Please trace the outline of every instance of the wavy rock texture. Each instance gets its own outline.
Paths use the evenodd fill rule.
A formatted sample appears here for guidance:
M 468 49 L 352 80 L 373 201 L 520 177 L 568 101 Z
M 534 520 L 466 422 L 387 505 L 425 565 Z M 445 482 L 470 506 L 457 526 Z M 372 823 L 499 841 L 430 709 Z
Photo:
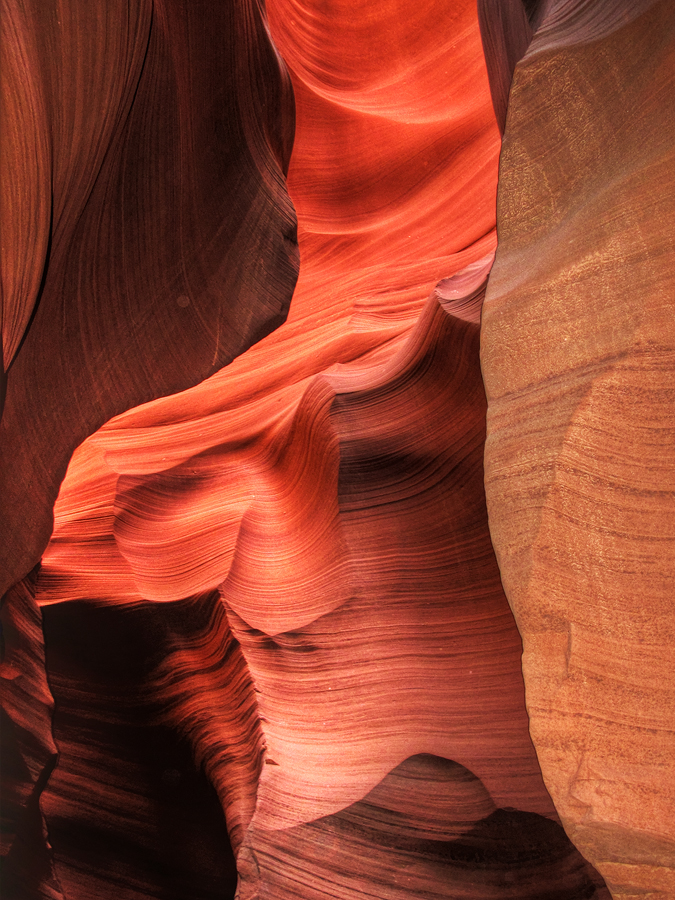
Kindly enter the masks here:
M 163 2 L 7 2 L 2 5 L 2 131 L 0 159 L 3 205 L 2 280 L 2 418 L 0 422 L 0 586 L 8 656 L 3 663 L 4 709 L 13 723 L 3 730 L 3 814 L 6 818 L 9 877 L 28 891 L 54 892 L 39 810 L 39 795 L 54 764 L 49 691 L 44 671 L 40 615 L 31 603 L 31 581 L 18 582 L 38 561 L 52 530 L 52 507 L 74 447 L 112 415 L 138 403 L 198 383 L 284 320 L 297 272 L 295 216 L 283 182 L 293 136 L 293 102 L 288 78 L 272 45 L 259 7 L 253 2 L 214 10 L 211 4 Z
M 488 399 L 486 480 L 491 532 L 505 588 L 524 640 L 523 664 L 531 731 L 546 783 L 570 837 L 603 874 L 614 896 L 675 896 L 675 768 L 672 595 L 675 530 L 673 385 L 675 350 L 673 315 L 675 157 L 672 131 L 675 78 L 675 18 L 670 3 L 553 4 L 514 75 L 501 160 L 498 221 L 500 244 L 483 311 L 482 362 Z
M 0 605 L 0 714 L 2 746 L 2 779 L 1 838 L 3 865 L 3 890 L 10 896 L 30 895 L 61 900 L 62 896 L 46 843 L 46 827 L 40 804 L 41 794 L 58 758 L 52 732 L 53 699 L 45 672 L 45 654 L 40 611 L 35 601 L 36 570 L 5 594 Z
M 288 186 L 297 208 L 302 268 L 288 321 L 216 374 L 184 393 L 155 400 L 110 420 L 75 451 L 55 506 L 54 533 L 43 558 L 35 598 L 42 608 L 49 684 L 56 702 L 51 731 L 60 755 L 33 818 L 41 827 L 33 845 L 47 866 L 30 885 L 18 866 L 16 881 L 26 897 L 205 898 L 234 895 L 236 870 L 238 897 L 326 897 L 607 898 L 606 886 L 561 830 L 530 740 L 520 664 L 521 641 L 500 582 L 488 531 L 482 464 L 486 406 L 479 365 L 479 316 L 495 245 L 495 187 L 499 140 L 473 3 L 386 1 L 374 7 L 275 0 L 269 4 L 270 26 L 291 72 L 297 101 L 297 133 Z M 76 407 L 66 429 L 55 400 L 50 478 L 35 483 L 35 509 L 48 510 L 67 453 L 93 426 L 124 406 L 202 380 L 274 324 L 293 277 L 293 223 L 281 176 L 290 144 L 288 95 L 257 4 L 155 4 L 134 32 L 148 52 L 126 106 L 110 99 L 97 110 L 106 123 L 68 124 L 67 137 L 109 128 L 112 142 L 83 201 L 77 197 L 88 169 L 68 159 L 62 214 L 70 224 L 62 263 L 48 261 L 43 292 L 10 372 L 4 423 L 9 429 L 23 393 L 40 391 L 34 371 L 56 383 L 44 321 L 51 297 L 74 297 L 75 318 L 58 311 L 49 340 L 64 342 L 84 374 L 62 378 Z M 46 68 L 69 59 L 76 87 L 88 62 L 74 34 L 109 35 L 113 67 L 120 24 L 115 6 L 70 10 L 70 45 L 36 52 Z M 50 765 L 49 696 L 37 708 L 45 732 L 40 765 Z M 91 94 L 113 84 L 103 51 Z M 19 88 L 37 99 L 45 88 L 37 75 Z M 18 217 L 16 248 L 35 230 Z M 15 276 L 16 290 L 29 297 L 36 281 Z M 194 315 L 192 330 L 165 312 Z M 39 668 L 39 632 L 32 626 L 35 667 Z M 10 338 L 26 326 L 12 311 Z M 43 214 L 34 173 L 35 221 Z M 110 123 L 113 109 L 122 109 L 119 134 Z M 33 550 L 45 526 L 34 518 Z M 38 792 L 27 776 L 16 790 Z M 136 44 L 119 40 L 134 61 Z
M 443 897 L 449 888 L 467 897 L 539 895 L 554 876 L 558 898 L 605 896 L 602 882 L 548 816 L 556 815 L 543 785 L 527 730 L 520 665 L 520 640 L 503 593 L 487 530 L 482 480 L 485 403 L 478 363 L 478 316 L 491 256 L 439 285 L 410 334 L 385 352 L 310 379 L 292 411 L 255 440 L 216 445 L 167 470 L 117 476 L 106 519 L 113 535 L 104 541 L 126 564 L 113 576 L 57 576 L 47 553 L 41 591 L 48 644 L 56 648 L 48 663 L 58 710 L 54 727 L 62 758 L 42 799 L 59 876 L 70 891 L 106 895 L 114 872 L 109 853 L 126 834 L 125 867 L 114 883 L 136 897 L 189 878 L 162 863 L 156 816 L 178 815 L 156 787 L 167 770 L 190 770 L 170 760 L 177 733 L 185 738 L 219 796 L 238 861 L 241 896 L 347 896 L 359 887 L 393 899 L 423 891 Z M 72 496 L 71 521 L 65 518 L 66 489 L 58 500 L 65 527 L 53 559 L 83 559 L 91 536 L 71 530 L 82 508 Z M 94 653 L 65 642 L 65 620 L 96 636 L 100 621 L 129 656 L 101 661 L 102 638 L 93 638 Z M 73 790 L 76 783 L 96 783 L 101 835 L 82 866 L 77 857 L 93 815 Z M 171 447 L 172 428 L 159 425 L 139 449 L 138 464 L 147 468 L 149 447 L 161 457 L 164 432 Z M 74 601 L 75 590 L 126 584 L 126 594 Z M 177 601 L 173 595 L 212 581 L 219 589 Z M 67 589 L 70 602 L 55 603 L 58 585 Z M 218 416 L 212 424 L 211 438 L 223 435 Z
M 494 111 L 502 135 L 505 129 L 509 94 L 515 66 L 525 53 L 531 41 L 540 3 L 536 0 L 526 6 L 523 0 L 478 0 L 477 6 L 481 34 Z
M 204 2 L 76 0 L 19 3 L 6 0 L 2 9 L 3 95 L 2 180 L 3 195 L 2 320 L 6 396 L 0 427 L 0 596 L 33 567 L 49 540 L 56 494 L 75 446 L 112 416 L 136 404 L 192 386 L 224 365 L 284 320 L 297 272 L 295 217 L 283 183 L 293 135 L 293 106 L 289 85 L 255 0 L 224 6 Z
M 241 656 L 223 625 L 223 611 L 217 597 L 206 596 L 163 607 L 146 602 L 128 606 L 84 602 L 53 605 L 43 612 L 49 682 L 55 699 L 54 737 L 59 749 L 59 761 L 41 797 L 56 871 L 65 898 L 198 898 L 204 900 L 233 895 L 236 880 L 235 862 L 216 787 L 225 779 L 254 781 L 261 750 L 256 719 L 252 719 L 253 689 L 242 669 Z M 210 754 L 196 770 L 190 741 L 184 737 L 185 730 L 198 733 L 210 729 Z
M 495 809 L 492 799 L 479 780 L 459 764 L 428 754 L 418 754 L 401 763 L 361 800 L 335 814 L 301 826 L 252 838 L 260 847 L 258 857 L 261 879 L 259 898 L 284 897 L 312 900 L 329 896 L 343 900 L 362 895 L 401 900 L 412 897 L 495 898 L 561 898 L 597 896 L 592 872 L 579 854 L 572 849 L 561 827 L 548 819 L 515 810 Z M 326 890 L 326 869 L 331 873 L 330 889 Z

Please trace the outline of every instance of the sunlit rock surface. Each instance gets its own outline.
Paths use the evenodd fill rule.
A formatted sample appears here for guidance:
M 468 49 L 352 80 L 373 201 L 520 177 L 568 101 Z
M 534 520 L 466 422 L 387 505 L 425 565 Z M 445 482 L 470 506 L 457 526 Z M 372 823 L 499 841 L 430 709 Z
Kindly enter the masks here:
M 7 0 L 2 7 L 2 131 L 0 155 L 3 201 L 2 282 L 2 343 L 7 392 L 0 422 L 0 596 L 35 565 L 50 537 L 54 502 L 73 450 L 110 417 L 136 404 L 195 385 L 284 321 L 297 272 L 294 213 L 283 183 L 293 136 L 293 103 L 289 80 L 272 45 L 257 3 L 251 0 L 234 5 L 170 0 L 52 0 L 21 3 Z
M 514 74 L 501 162 L 498 224 L 500 243 L 483 311 L 482 362 L 488 399 L 486 479 L 490 526 L 504 585 L 524 641 L 523 664 L 532 735 L 546 782 L 569 836 L 604 875 L 614 896 L 675 897 L 675 665 L 672 603 L 675 569 L 674 271 L 675 179 L 675 17 L 671 3 L 553 4 Z
M 9 707 L 31 727 L 17 736 L 7 827 L 10 870 L 18 896 L 29 898 L 216 898 L 418 897 L 608 899 L 603 880 L 565 835 L 546 787 L 529 733 L 518 630 L 503 589 L 488 529 L 483 467 L 486 403 L 479 362 L 481 307 L 494 254 L 497 160 L 511 74 L 543 19 L 538 5 L 484 6 L 480 22 L 473 2 L 318 3 L 274 0 L 268 4 L 270 28 L 294 84 L 297 125 L 288 183 L 297 212 L 301 270 L 288 320 L 279 328 L 294 276 L 294 220 L 282 179 L 294 133 L 289 88 L 257 4 L 148 4 L 133 34 L 148 50 L 116 133 L 104 102 L 97 111 L 112 136 L 98 175 L 71 162 L 60 203 L 76 203 L 79 179 L 94 179 L 81 208 L 68 211 L 62 263 L 49 262 L 34 319 L 38 275 L 20 269 L 29 237 L 39 259 L 44 200 L 46 165 L 25 179 L 30 202 L 15 216 L 7 346 L 19 348 L 9 375 L 4 424 L 9 428 L 25 397 L 58 397 L 41 440 L 43 475 L 33 494 L 12 479 L 7 503 L 16 517 L 33 496 L 24 538 L 13 525 L 9 586 L 31 569 L 45 542 L 52 500 L 72 449 L 77 445 L 56 502 L 53 534 L 38 571 L 5 594 L 7 682 L 23 659 L 32 679 L 8 686 Z M 10 75 L 12 115 L 37 148 L 45 144 L 42 67 L 73 65 L 72 87 L 82 80 L 80 25 L 91 18 L 91 42 L 107 34 L 115 57 L 118 7 L 62 5 L 53 16 L 72 25 L 67 50 L 33 49 L 35 31 L 13 7 L 16 44 L 41 61 L 31 79 Z M 50 271 L 60 278 L 54 295 L 77 319 L 48 305 Z M 58 345 L 61 363 L 87 374 L 60 378 L 50 355 Z M 24 422 L 23 441 L 43 427 L 39 416 Z M 108 69 L 86 86 L 92 97 L 108 82 Z M 110 420 L 81 444 L 82 438 L 114 413 L 155 398 Z M 32 458 L 16 444 L 10 465 Z
M 52 532 L 52 507 L 74 448 L 112 415 L 141 402 L 197 384 L 284 320 L 297 274 L 296 218 L 283 181 L 293 139 L 294 115 L 291 85 L 256 2 L 214 8 L 211 3 L 139 2 L 68 2 L 3 2 L 0 20 L 2 31 L 0 171 L 2 182 L 2 357 L 0 444 L 0 588 L 4 645 L 1 672 L 3 694 L 3 851 L 7 850 L 3 878 L 9 892 L 59 896 L 58 880 L 51 871 L 39 800 L 56 758 L 51 729 L 51 698 L 45 674 L 40 615 L 33 602 L 35 577 L 23 578 L 39 560 Z M 70 778 L 80 794 L 94 789 L 92 782 Z

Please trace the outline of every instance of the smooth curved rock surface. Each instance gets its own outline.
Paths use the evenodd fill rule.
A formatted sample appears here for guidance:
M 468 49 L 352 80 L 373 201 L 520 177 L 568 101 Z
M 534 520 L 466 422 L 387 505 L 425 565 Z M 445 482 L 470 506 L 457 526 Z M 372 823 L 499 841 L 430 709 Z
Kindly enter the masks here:
M 477 365 L 479 326 L 450 317 L 433 298 L 404 346 L 386 365 L 363 370 L 354 366 L 316 380 L 305 394 L 296 418 L 311 410 L 312 430 L 333 441 L 340 466 L 336 482 L 318 482 L 327 502 L 334 491 L 344 552 L 343 569 L 331 572 L 343 590 L 333 610 L 316 609 L 311 621 L 298 599 L 281 623 L 277 609 L 266 613 L 266 595 L 250 593 L 249 608 L 242 607 L 238 586 L 246 580 L 255 587 L 256 560 L 265 556 L 265 535 L 241 531 L 233 565 L 221 589 L 228 616 L 258 688 L 270 765 L 263 770 L 254 824 L 268 828 L 286 827 L 332 813 L 359 798 L 405 757 L 427 751 L 460 762 L 483 779 L 497 805 L 554 813 L 540 782 L 527 731 L 519 669 L 520 641 L 504 600 L 485 525 L 482 482 L 483 392 Z M 304 600 L 305 586 L 292 568 L 282 576 Z M 299 448 L 311 445 L 294 422 L 289 435 Z M 302 476 L 308 488 L 317 483 L 317 469 L 309 462 Z M 427 428 L 424 444 L 418 437 Z
M 501 160 L 498 224 L 500 243 L 483 310 L 482 363 L 488 399 L 486 482 L 491 532 L 504 584 L 524 642 L 523 666 L 531 731 L 546 782 L 569 836 L 604 875 L 614 896 L 672 897 L 675 892 L 675 762 L 672 599 L 675 551 L 675 452 L 673 406 L 675 332 L 673 328 L 675 153 L 673 138 L 675 70 L 675 17 L 670 3 L 632 5 L 592 4 L 554 3 L 514 76 Z
M 121 606 L 80 602 L 54 605 L 43 611 L 48 673 L 55 702 L 54 737 L 59 749 L 59 761 L 42 794 L 41 806 L 47 822 L 54 869 L 65 898 L 89 897 L 136 900 L 146 897 L 209 900 L 234 895 L 237 870 L 226 823 L 227 815 L 234 844 L 237 834 L 237 802 L 246 804 L 246 785 L 254 781 L 261 754 L 255 719 L 249 728 L 253 686 L 238 676 L 237 651 L 222 624 L 223 614 L 217 598 L 205 596 L 162 608 L 147 602 Z M 228 783 L 237 787 L 218 796 L 224 772 Z M 211 734 L 208 749 L 200 755 L 205 730 Z
M 570 843 L 559 825 L 534 814 L 494 808 L 493 800 L 474 774 L 452 761 L 422 753 L 402 762 L 361 800 L 335 814 L 295 828 L 269 833 L 252 833 L 253 852 L 249 862 L 259 870 L 260 898 L 286 897 L 308 900 L 330 897 L 342 900 L 374 893 L 383 900 L 406 900 L 411 897 L 440 898 L 540 898 L 545 895 L 550 900 L 593 897 L 600 880 Z
M 480 28 L 494 111 L 501 133 L 505 130 L 509 94 L 515 66 L 524 55 L 531 41 L 535 24 L 536 9 L 527 10 L 523 0 L 478 0 L 477 6 Z
M 126 565 L 112 580 L 103 570 L 97 585 L 136 584 L 142 577 L 153 602 L 132 599 L 132 592 L 98 600 L 92 608 L 140 624 L 150 612 L 158 633 L 140 637 L 136 657 L 147 667 L 142 693 L 170 709 L 159 718 L 185 737 L 219 793 L 237 854 L 241 897 L 271 895 L 292 883 L 309 897 L 320 883 L 338 898 L 359 882 L 398 898 L 402 889 L 381 873 L 397 870 L 401 852 L 411 867 L 407 890 L 462 891 L 469 897 L 490 897 L 513 881 L 513 896 L 530 884 L 535 897 L 554 871 L 561 881 L 555 897 L 606 897 L 602 883 L 559 831 L 551 846 L 540 815 L 555 816 L 529 740 L 520 669 L 520 640 L 504 596 L 487 531 L 482 478 L 485 403 L 478 365 L 478 310 L 490 257 L 439 285 L 409 336 L 366 361 L 342 366 L 309 380 L 293 411 L 256 440 L 218 445 L 162 472 L 119 476 L 107 515 L 112 536 L 104 541 Z M 454 811 L 470 806 L 459 832 L 476 827 L 478 846 L 439 845 L 455 838 L 443 792 L 425 794 L 427 826 L 443 835 L 409 853 L 405 828 L 415 828 L 411 811 L 398 813 L 392 849 L 378 832 L 393 828 L 392 815 L 376 811 L 372 828 L 356 840 L 342 840 L 342 817 L 407 757 L 435 753 L 441 767 L 472 772 L 470 799 L 453 796 Z M 45 815 L 55 818 L 54 856 L 67 881 L 76 860 L 67 829 L 86 819 L 68 784 L 68 771 L 78 759 L 103 770 L 117 809 L 130 785 L 109 761 L 124 754 L 107 747 L 103 754 L 71 750 L 44 796 Z M 51 573 L 48 553 L 43 581 L 47 635 L 61 608 L 75 620 L 82 605 L 70 592 L 98 582 Z M 72 540 L 95 512 L 71 502 L 84 518 L 68 523 L 65 491 L 60 498 L 65 523 L 54 559 L 80 559 L 91 536 Z M 219 592 L 175 602 L 170 595 L 189 579 L 218 581 Z M 147 446 L 161 458 L 163 433 L 171 447 L 172 427 L 160 425 L 139 447 L 139 464 L 148 465 Z M 57 684 L 64 706 L 81 709 L 82 695 L 73 679 Z M 62 721 L 59 738 L 66 748 L 83 744 L 75 721 Z M 95 695 L 112 691 L 115 681 L 92 692 L 89 718 L 96 718 L 103 740 L 108 713 L 95 712 Z M 235 684 L 254 685 L 256 700 L 246 718 Z M 364 855 L 378 860 L 380 875 L 358 873 Z M 336 858 L 320 851 L 323 842 L 341 845 Z M 526 850 L 512 837 L 524 821 Z M 71 602 L 54 603 L 60 583 Z M 106 817 L 110 831 L 130 828 Z M 232 656 L 246 664 L 234 670 L 225 661 Z M 176 550 L 186 543 L 193 549 L 183 558 Z M 216 417 L 210 437 L 223 434 Z M 223 515 L 209 521 L 212 503 Z M 494 816 L 501 806 L 520 810 Z
M 111 421 L 76 451 L 57 503 L 55 533 L 44 558 L 39 594 L 48 624 L 60 606 L 112 605 L 133 622 L 150 601 L 157 617 L 190 602 L 204 622 L 216 588 L 257 696 L 247 754 L 227 768 L 229 724 L 217 710 L 228 708 L 227 673 L 218 650 L 231 639 L 186 636 L 151 691 L 155 696 L 175 668 L 173 727 L 181 730 L 218 791 L 238 857 L 241 895 L 272 885 L 254 862 L 261 852 L 274 855 L 277 837 L 357 803 L 407 757 L 424 752 L 459 761 L 482 778 L 491 814 L 499 805 L 554 816 L 528 736 L 519 663 L 520 641 L 505 600 L 487 532 L 481 465 L 485 404 L 478 363 L 478 320 L 494 244 L 494 196 L 498 134 L 492 117 L 475 13 L 468 4 L 452 12 L 448 36 L 417 45 L 418 67 L 402 46 L 400 59 L 382 58 L 370 82 L 320 88 L 327 81 L 325 53 L 306 77 L 294 54 L 295 31 L 284 36 L 281 5 L 270 8 L 271 21 L 296 83 L 298 131 L 288 182 L 298 211 L 302 269 L 288 322 L 219 374 L 187 393 L 155 402 Z M 75 800 L 67 792 L 67 768 L 45 796 L 45 812 L 66 810 L 60 820 L 82 820 Z M 331 173 L 344 165 L 362 195 L 336 190 Z M 278 875 L 297 879 L 302 863 L 279 850 Z M 445 92 L 429 93 L 429 77 L 450 59 Z M 57 863 L 72 873 L 72 843 L 55 847 Z M 61 719 L 61 740 L 76 748 L 80 739 Z M 79 703 L 72 681 L 63 688 L 64 703 Z M 362 49 L 372 40 L 366 16 L 360 23 Z M 440 799 L 428 816 L 446 822 Z M 442 867 L 433 874 L 437 892 L 445 888 Z M 383 96 L 382 76 L 388 72 L 396 82 Z M 255 806 L 247 808 L 252 778 L 256 780 Z M 493 839 L 508 848 L 507 826 Z M 264 759 L 256 753 L 259 732 L 265 744 Z M 318 33 L 331 22 L 313 19 Z M 329 865 L 323 879 L 336 881 Z M 117 792 L 125 787 L 108 774 Z
M 284 181 L 293 135 L 293 103 L 288 77 L 272 45 L 259 5 L 252 0 L 232 6 L 195 2 L 186 6 L 174 0 L 7 2 L 3 3 L 3 122 L 0 161 L 3 191 L 2 322 L 6 394 L 0 429 L 0 596 L 37 563 L 52 531 L 52 508 L 74 448 L 109 418 L 129 407 L 195 385 L 284 321 L 297 273 L 296 223 Z
M 302 268 L 288 321 L 212 377 L 195 384 L 228 360 L 229 322 L 218 312 L 237 297 L 281 305 L 292 278 L 293 233 L 281 177 L 290 145 L 289 96 L 257 2 L 217 7 L 226 22 L 213 17 L 211 5 L 154 4 L 145 62 L 128 118 L 107 154 L 79 218 L 70 208 L 88 169 L 71 165 L 62 218 L 73 225 L 59 277 L 85 285 L 90 265 L 102 304 L 80 319 L 73 345 L 86 372 L 70 394 L 74 420 L 56 423 L 72 446 L 85 434 L 79 408 L 95 402 L 103 421 L 105 385 L 124 409 L 111 378 L 147 397 L 188 369 L 195 388 L 145 404 L 112 419 L 77 448 L 63 482 L 36 590 L 46 634 L 46 669 L 56 702 L 52 729 L 60 757 L 35 806 L 48 831 L 33 846 L 49 866 L 16 876 L 27 900 L 61 891 L 64 899 L 233 896 L 237 871 L 239 899 L 268 896 L 439 896 L 607 899 L 606 887 L 561 831 L 530 740 L 520 662 L 521 641 L 503 591 L 487 525 L 482 463 L 486 408 L 478 357 L 480 311 L 495 244 L 495 187 L 499 146 L 474 3 L 388 2 L 375 7 L 272 0 L 269 22 L 295 85 L 298 126 L 288 185 L 298 211 Z M 156 324 L 123 293 L 130 284 L 178 315 L 201 314 L 193 332 L 161 319 L 162 344 L 149 339 L 136 369 L 115 353 L 138 354 L 139 343 L 116 345 L 130 308 L 141 336 Z M 38 325 L 49 309 L 44 293 L 12 367 L 4 423 L 11 424 L 19 391 L 36 391 L 20 368 L 38 360 Z M 16 310 L 23 311 L 34 282 L 15 278 Z M 220 119 L 222 90 L 237 98 L 235 119 Z M 107 34 L 96 4 L 79 13 Z M 254 305 L 247 341 L 263 334 Z M 17 219 L 16 248 L 31 230 Z M 251 203 L 241 218 L 235 188 Z M 12 311 L 12 341 L 24 325 Z M 33 658 L 39 661 L 39 632 L 33 627 Z M 125 178 L 106 182 L 107 166 Z

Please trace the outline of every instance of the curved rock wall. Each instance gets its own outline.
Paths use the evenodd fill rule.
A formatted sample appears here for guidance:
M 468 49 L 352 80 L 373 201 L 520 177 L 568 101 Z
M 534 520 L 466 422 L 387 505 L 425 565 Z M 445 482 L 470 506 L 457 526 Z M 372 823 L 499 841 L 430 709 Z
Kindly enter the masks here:
M 547 785 L 569 836 L 604 875 L 614 896 L 672 897 L 675 892 L 675 772 L 672 597 L 675 553 L 675 452 L 673 411 L 674 163 L 675 18 L 670 4 L 613 5 L 554 3 L 515 72 L 502 151 L 498 207 L 499 247 L 483 310 L 482 365 L 488 398 L 486 484 L 491 532 L 504 585 L 524 641 L 523 665 L 531 732 Z
M 1 166 L 3 191 L 2 322 L 6 394 L 0 429 L 0 596 L 38 562 L 52 531 L 52 507 L 74 448 L 111 417 L 129 407 L 198 384 L 284 320 L 297 274 L 294 213 L 283 182 L 293 136 L 293 104 L 289 84 L 254 0 L 228 6 L 158 0 L 131 2 L 76 0 L 17 3 L 3 3 L 3 116 L 12 126 L 2 130 Z
M 607 887 L 579 849 L 603 871 L 616 894 L 669 895 L 669 781 L 668 682 L 669 348 L 668 340 L 669 194 L 648 186 L 671 179 L 665 94 L 672 81 L 672 17 L 666 4 L 512 3 L 390 0 L 369 8 L 344 1 L 270 0 L 268 24 L 259 1 L 220 5 L 159 2 L 132 8 L 61 2 L 44 12 L 8 1 L 4 102 L 10 121 L 7 161 L 20 168 L 19 188 L 6 176 L 12 224 L 2 279 L 7 398 L 2 421 L 7 535 L 1 681 L 10 766 L 3 765 L 3 847 L 12 891 L 25 899 L 255 898 L 437 897 L 607 900 Z M 284 181 L 294 131 L 289 83 L 278 51 L 290 67 L 298 122 L 287 184 L 297 211 L 301 270 L 290 313 L 282 325 L 296 269 L 295 224 Z M 498 223 L 501 242 L 480 326 L 486 282 L 494 256 L 499 126 L 504 131 Z M 493 549 L 483 489 L 486 409 L 489 429 L 485 450 Z M 42 556 L 57 487 L 76 444 L 56 502 L 52 537 Z

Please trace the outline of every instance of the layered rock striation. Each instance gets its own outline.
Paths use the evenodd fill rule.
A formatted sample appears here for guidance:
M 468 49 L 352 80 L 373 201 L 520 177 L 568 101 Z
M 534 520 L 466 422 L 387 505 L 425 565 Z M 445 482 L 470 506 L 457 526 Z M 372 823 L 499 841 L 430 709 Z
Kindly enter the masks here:
M 482 364 L 487 394 L 486 485 L 491 532 L 504 585 L 524 642 L 523 667 L 531 732 L 546 783 L 569 836 L 605 877 L 614 896 L 672 897 L 675 891 L 675 773 L 672 592 L 675 530 L 673 386 L 674 191 L 673 88 L 675 77 L 675 18 L 669 4 L 570 4 L 553 2 L 514 74 L 501 158 L 498 209 L 499 246 L 483 309 Z
M 3 843 L 9 888 L 25 900 L 273 898 L 433 897 L 586 900 L 618 896 L 668 897 L 672 846 L 668 584 L 671 455 L 669 310 L 671 146 L 667 128 L 674 25 L 667 4 L 491 3 L 387 0 L 375 7 L 282 0 L 237 3 L 55 4 L 44 9 L 7 1 L 4 91 L 8 233 L 3 260 L 3 339 L 7 395 L 1 420 L 6 541 L 3 545 Z M 501 128 L 503 134 L 496 264 L 495 197 Z
M 133 3 L 83 2 L 7 3 L 2 10 L 3 88 L 2 183 L 3 187 L 2 338 L 6 391 L 0 426 L 0 596 L 37 564 L 52 531 L 52 508 L 74 448 L 113 415 L 138 404 L 192 386 L 212 374 L 284 320 L 297 274 L 296 221 L 284 182 L 293 136 L 293 101 L 289 82 L 255 1 L 213 9 L 211 4 L 142 0 Z

